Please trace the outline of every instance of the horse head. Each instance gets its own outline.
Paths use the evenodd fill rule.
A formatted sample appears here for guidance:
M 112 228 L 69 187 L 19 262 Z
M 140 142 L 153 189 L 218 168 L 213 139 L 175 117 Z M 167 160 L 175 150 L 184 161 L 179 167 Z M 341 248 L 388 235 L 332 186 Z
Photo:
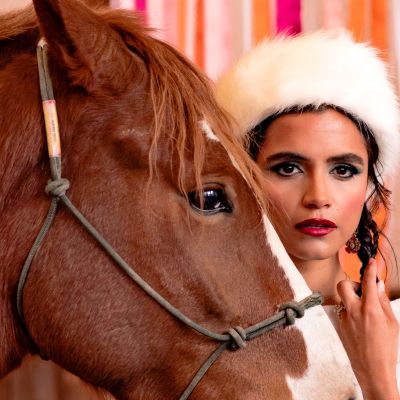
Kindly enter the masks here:
M 283 248 L 265 213 L 257 169 L 235 140 L 229 119 L 217 106 L 208 82 L 200 72 L 168 45 L 150 37 L 133 14 L 113 10 L 94 11 L 75 0 L 34 0 L 34 8 L 2 17 L 0 35 L 2 49 L 0 77 L 1 128 L 0 147 L 2 234 L 1 255 L 1 338 L 0 376 L 17 367 L 26 353 L 37 353 L 54 361 L 88 382 L 107 390 L 120 399 L 178 399 L 203 363 L 219 344 L 181 322 L 129 278 L 62 204 L 25 280 L 21 294 L 24 324 L 17 312 L 17 288 L 23 263 L 49 209 L 50 200 L 43 190 L 50 176 L 40 96 L 35 48 L 42 36 L 47 41 L 49 64 L 58 111 L 63 152 L 62 171 L 70 183 L 68 197 L 155 292 L 197 325 L 240 343 L 244 329 L 277 314 L 280 304 L 310 296 L 310 292 Z M 339 340 L 320 306 L 306 311 L 306 316 L 290 327 L 278 327 L 250 341 L 244 350 L 235 346 L 221 354 L 192 392 L 190 399 L 351 399 L 357 397 L 352 372 Z

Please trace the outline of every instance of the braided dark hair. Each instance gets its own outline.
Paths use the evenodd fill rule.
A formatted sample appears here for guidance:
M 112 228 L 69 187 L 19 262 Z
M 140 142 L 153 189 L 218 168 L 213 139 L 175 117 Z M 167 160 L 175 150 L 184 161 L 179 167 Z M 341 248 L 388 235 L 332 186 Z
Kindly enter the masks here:
M 382 205 L 386 212 L 389 208 L 389 202 L 390 190 L 386 189 L 377 175 L 375 166 L 379 165 L 379 148 L 373 134 L 367 125 L 362 121 L 358 120 L 347 114 L 346 115 L 355 122 L 365 139 L 368 155 L 368 175 L 370 184 L 372 184 L 373 189 L 364 205 L 359 223 L 357 236 L 361 243 L 361 247 L 357 254 L 362 264 L 360 270 L 360 279 L 363 279 L 365 269 L 371 257 L 375 257 L 378 251 L 378 242 L 381 231 L 384 227 L 383 225 L 379 230 L 376 223 L 373 219 L 372 214 L 378 210 Z
M 357 237 L 359 240 L 361 245 L 360 249 L 357 254 L 362 263 L 360 270 L 360 277 L 362 281 L 364 273 L 366 267 L 371 257 L 375 257 L 378 251 L 378 247 L 379 231 L 376 222 L 373 220 L 371 211 L 368 210 L 368 209 L 365 203 L 364 205 L 357 231 Z
M 339 107 L 327 104 L 323 104 L 319 106 L 310 105 L 306 106 L 295 106 L 272 115 L 265 119 L 250 132 L 248 146 L 248 151 L 252 158 L 256 159 L 265 137 L 266 128 L 277 118 L 282 115 L 291 113 L 314 112 L 318 112 L 330 109 L 340 112 L 353 121 L 363 136 L 365 140 L 368 156 L 368 177 L 370 185 L 372 189 L 370 194 L 364 205 L 357 230 L 357 236 L 361 245 L 360 249 L 357 254 L 362 264 L 360 270 L 360 277 L 363 278 L 365 269 L 371 257 L 375 257 L 378 251 L 378 242 L 382 227 L 379 229 L 376 223 L 373 219 L 372 214 L 382 207 L 387 211 L 389 208 L 389 197 L 391 193 L 383 184 L 380 175 L 378 175 L 376 167 L 380 166 L 379 155 L 379 148 L 372 132 L 367 125 L 363 121 Z

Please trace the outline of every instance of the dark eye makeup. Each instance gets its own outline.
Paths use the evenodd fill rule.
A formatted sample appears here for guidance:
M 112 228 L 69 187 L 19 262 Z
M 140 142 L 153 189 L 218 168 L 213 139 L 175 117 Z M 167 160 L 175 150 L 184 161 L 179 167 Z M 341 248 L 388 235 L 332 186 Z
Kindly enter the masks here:
M 293 162 L 283 162 L 271 166 L 267 169 L 281 176 L 288 177 L 302 172 L 302 170 L 298 164 Z
M 360 173 L 359 169 L 353 165 L 349 164 L 339 164 L 341 165 L 336 165 L 331 171 L 330 173 L 335 175 L 341 178 L 346 178 L 344 179 L 350 178 Z
M 295 162 L 291 161 L 286 161 L 271 166 L 267 166 L 267 170 L 272 172 L 280 176 L 285 177 L 291 177 L 304 172 L 302 166 Z M 355 166 L 351 164 L 336 164 L 331 168 L 329 173 L 335 176 L 340 179 L 349 179 L 356 175 L 360 174 L 361 170 Z

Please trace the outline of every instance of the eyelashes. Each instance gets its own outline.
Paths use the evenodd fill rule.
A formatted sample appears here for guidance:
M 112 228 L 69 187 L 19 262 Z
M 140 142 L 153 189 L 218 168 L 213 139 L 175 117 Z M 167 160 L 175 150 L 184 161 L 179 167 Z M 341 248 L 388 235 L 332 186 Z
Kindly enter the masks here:
M 336 175 L 341 177 L 342 178 L 350 178 L 356 175 L 360 174 L 360 170 L 354 166 L 349 164 L 342 164 L 334 167 L 333 171 L 330 173 L 332 173 L 334 170 Z
M 291 162 L 283 162 L 270 167 L 269 170 L 277 174 L 278 175 L 287 177 L 297 175 L 295 174 L 301 173 L 303 172 L 299 165 L 295 163 Z

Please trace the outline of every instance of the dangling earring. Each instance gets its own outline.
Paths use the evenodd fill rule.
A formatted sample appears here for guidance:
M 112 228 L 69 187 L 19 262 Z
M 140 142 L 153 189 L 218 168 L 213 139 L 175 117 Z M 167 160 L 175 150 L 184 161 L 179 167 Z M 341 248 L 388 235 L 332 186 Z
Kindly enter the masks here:
M 361 247 L 361 243 L 357 236 L 358 230 L 356 230 L 353 234 L 351 238 L 346 242 L 346 246 L 345 249 L 347 253 L 358 253 Z

